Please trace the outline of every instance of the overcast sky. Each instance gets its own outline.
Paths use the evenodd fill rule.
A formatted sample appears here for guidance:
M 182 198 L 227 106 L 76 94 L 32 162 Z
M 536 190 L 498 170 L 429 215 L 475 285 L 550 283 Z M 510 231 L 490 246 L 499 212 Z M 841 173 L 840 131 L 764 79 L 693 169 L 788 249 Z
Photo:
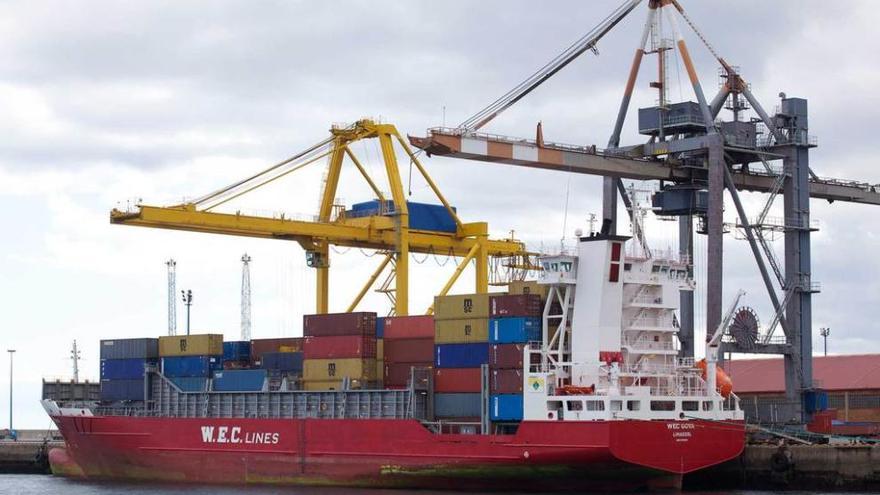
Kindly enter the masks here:
M 98 339 L 162 335 L 166 329 L 166 258 L 178 260 L 178 287 L 194 290 L 193 329 L 239 336 L 240 257 L 246 250 L 253 258 L 254 338 L 301 334 L 301 315 L 314 307 L 314 276 L 295 243 L 110 226 L 108 211 L 141 198 L 148 204 L 166 204 L 214 190 L 324 138 L 330 125 L 367 116 L 393 123 L 404 133 L 423 134 L 428 127 L 461 122 L 580 37 L 617 5 L 618 1 L 293 2 L 0 2 L 0 221 L 3 243 L 0 261 L 1 347 L 16 349 L 16 427 L 48 427 L 49 421 L 38 409 L 40 378 L 71 375 L 70 344 L 78 339 L 83 377 L 98 377 Z M 779 91 L 809 99 L 811 131 L 821 145 L 811 153 L 811 166 L 820 175 L 880 182 L 872 126 L 880 119 L 879 76 L 874 38 L 880 18 L 873 1 L 692 1 L 683 3 L 718 52 L 740 67 L 768 111 L 775 108 Z M 488 221 L 494 236 L 514 231 L 533 248 L 558 245 L 565 221 L 569 235 L 600 209 L 599 179 L 434 157 L 423 161 L 465 221 Z M 880 352 L 877 324 L 879 224 L 874 207 L 813 201 L 813 216 L 822 226 L 813 237 L 814 279 L 823 283 L 823 292 L 814 297 L 815 344 L 821 348 L 818 327 L 831 326 L 830 350 L 835 353 Z M 585 55 L 485 130 L 530 138 L 541 119 L 546 140 L 603 146 L 607 140 L 646 10 L 643 6 L 599 43 L 599 55 Z M 234 209 L 314 214 L 324 165 L 320 164 L 236 203 Z M 726 301 L 741 287 L 765 324 L 773 317 L 745 242 L 726 237 Z M 343 310 L 378 260 L 355 250 L 333 256 L 331 310 Z M 411 311 L 422 312 L 454 267 L 446 259 L 416 259 Z M 717 66 L 692 33 L 686 34 L 707 94 L 716 92 Z M 653 105 L 655 64 L 647 59 L 632 107 Z M 680 63 L 670 68 L 670 96 L 675 100 L 694 98 Z M 339 194 L 349 203 L 370 198 L 369 191 L 348 171 Z M 674 223 L 652 222 L 650 235 L 656 247 L 675 247 Z M 370 143 L 355 148 L 374 173 L 381 171 L 377 147 Z M 384 296 L 373 293 L 360 307 L 386 313 Z M 0 371 L 2 423 L 6 426 L 7 371 Z M 432 201 L 423 181 L 413 178 L 414 200 Z M 622 142 L 639 142 L 631 111 Z M 758 213 L 764 196 L 744 193 L 748 210 Z M 473 279 L 470 273 L 455 291 L 468 292 Z M 569 186 L 568 219 L 563 218 Z

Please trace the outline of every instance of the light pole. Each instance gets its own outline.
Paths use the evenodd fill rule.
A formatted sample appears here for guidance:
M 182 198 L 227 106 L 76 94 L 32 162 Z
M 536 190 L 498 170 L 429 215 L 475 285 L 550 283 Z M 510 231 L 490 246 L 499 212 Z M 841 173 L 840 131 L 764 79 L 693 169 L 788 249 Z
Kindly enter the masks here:
M 827 356 L 827 340 L 831 330 L 830 327 L 824 327 L 820 328 L 820 335 L 823 337 L 824 341 L 824 355 Z
M 182 295 L 182 299 L 187 309 L 187 335 L 190 335 L 190 309 L 192 304 L 193 298 L 192 291 L 188 289 L 189 290 L 181 290 Z
M 9 354 L 10 361 L 9 388 L 9 425 L 10 435 L 13 431 L 13 356 L 16 351 L 13 349 L 8 349 L 7 351 Z

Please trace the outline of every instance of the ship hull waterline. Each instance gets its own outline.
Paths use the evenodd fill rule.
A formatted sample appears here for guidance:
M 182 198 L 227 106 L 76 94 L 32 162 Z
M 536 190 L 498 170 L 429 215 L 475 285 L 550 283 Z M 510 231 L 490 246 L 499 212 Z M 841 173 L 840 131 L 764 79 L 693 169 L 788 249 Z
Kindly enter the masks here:
M 50 463 L 54 473 L 79 478 L 226 484 L 324 485 L 378 487 L 469 489 L 624 489 L 676 487 L 683 475 L 737 457 L 744 447 L 744 424 L 703 421 L 523 421 L 515 435 L 433 434 L 416 420 L 193 418 L 162 418 L 110 416 L 54 416 L 54 420 L 66 440 L 66 448 L 50 451 Z

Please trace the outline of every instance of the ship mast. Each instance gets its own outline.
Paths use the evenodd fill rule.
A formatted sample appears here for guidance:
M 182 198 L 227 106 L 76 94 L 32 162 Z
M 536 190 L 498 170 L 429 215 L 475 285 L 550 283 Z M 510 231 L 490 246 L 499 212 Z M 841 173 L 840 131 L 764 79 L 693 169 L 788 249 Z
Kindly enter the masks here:
M 168 285 L 167 291 L 168 319 L 168 335 L 171 336 L 176 335 L 176 327 L 177 323 L 176 310 L 176 262 L 173 258 L 166 261 Z
M 252 259 L 246 252 L 241 258 L 242 264 L 241 299 L 241 340 L 245 341 L 249 341 L 251 337 L 251 328 L 252 324 L 251 311 L 251 289 L 249 265 Z

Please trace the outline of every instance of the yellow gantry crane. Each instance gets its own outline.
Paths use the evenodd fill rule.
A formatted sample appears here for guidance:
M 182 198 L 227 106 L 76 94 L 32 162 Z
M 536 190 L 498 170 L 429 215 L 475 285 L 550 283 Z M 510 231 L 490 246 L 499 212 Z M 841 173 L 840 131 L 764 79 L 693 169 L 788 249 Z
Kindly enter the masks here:
M 411 149 L 393 125 L 364 119 L 347 126 L 333 126 L 328 138 L 298 154 L 249 177 L 195 200 L 171 206 L 152 206 L 139 204 L 131 211 L 111 210 L 110 223 L 188 231 L 297 241 L 305 250 L 308 265 L 316 269 L 316 313 L 328 313 L 329 293 L 330 245 L 378 250 L 385 255 L 347 310 L 352 312 L 387 267 L 392 266 L 385 285 L 392 302 L 392 315 L 409 315 L 409 253 L 447 255 L 463 258 L 439 293 L 445 296 L 470 262 L 475 262 L 476 292 L 488 293 L 491 268 L 497 284 L 523 278 L 527 270 L 534 269 L 534 254 L 527 252 L 524 244 L 514 239 L 493 240 L 488 238 L 488 224 L 484 222 L 463 223 Z M 314 221 L 297 220 L 280 215 L 269 217 L 211 211 L 221 205 L 322 159 L 328 159 L 329 164 L 317 217 Z M 401 147 L 455 223 L 455 232 L 410 229 L 409 212 L 395 152 L 395 143 Z M 364 216 L 347 215 L 344 205 L 336 204 L 335 199 L 346 155 L 378 197 L 378 210 Z M 351 144 L 364 139 L 378 139 L 392 198 L 388 201 L 351 148 Z

